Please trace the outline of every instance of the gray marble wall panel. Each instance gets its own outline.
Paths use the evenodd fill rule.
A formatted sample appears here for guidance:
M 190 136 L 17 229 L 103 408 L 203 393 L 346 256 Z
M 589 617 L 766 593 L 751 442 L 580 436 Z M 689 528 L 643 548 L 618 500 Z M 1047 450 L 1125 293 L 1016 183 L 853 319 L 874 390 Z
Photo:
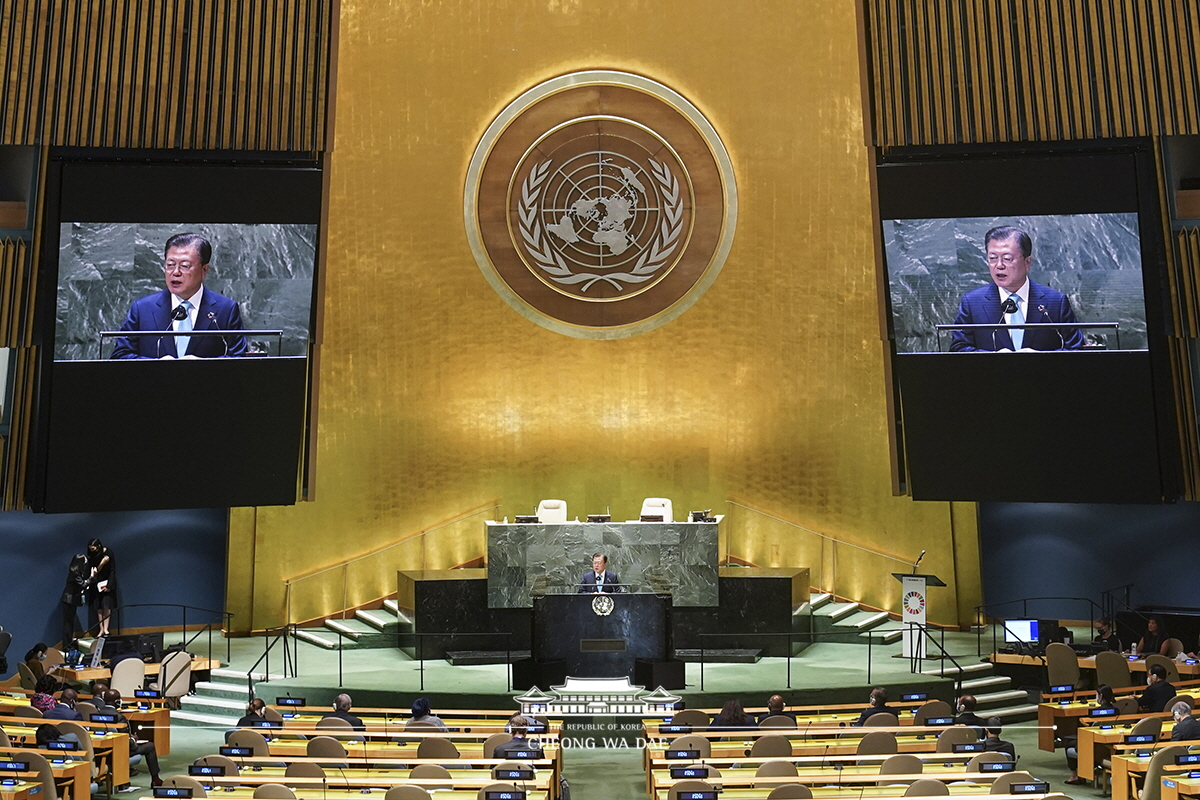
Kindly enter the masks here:
M 996 225 L 1013 225 L 1026 230 L 1034 241 L 1030 279 L 1066 293 L 1079 322 L 1120 322 L 1120 349 L 1143 349 L 1147 347 L 1144 295 L 1137 214 L 1108 214 L 883 221 L 885 248 L 897 352 L 938 352 L 935 324 L 953 324 L 961 296 L 969 290 L 991 283 L 984 247 L 984 233 Z M 1116 350 L 1116 338 L 1109 330 L 1084 330 L 1084 335 L 1093 342 Z M 943 334 L 941 350 L 948 350 L 949 332 Z
M 213 246 L 212 264 L 204 285 L 239 302 L 244 326 L 249 329 L 283 329 L 282 355 L 306 355 L 316 258 L 317 226 L 286 224 L 198 224 L 62 223 L 61 228 L 54 358 L 61 360 L 97 358 L 97 332 L 120 329 L 132 301 L 164 289 L 163 244 L 173 234 L 188 231 L 203 234 Z M 251 338 L 252 350 L 276 355 L 276 338 Z M 111 351 L 112 343 L 107 342 L 104 357 Z
M 573 592 L 584 572 L 590 569 L 591 554 L 600 551 L 607 553 L 611 567 L 632 592 L 671 591 L 674 606 L 718 606 L 717 560 L 719 523 L 583 523 L 512 525 L 487 523 L 488 552 L 488 602 L 490 608 L 529 608 L 532 592 L 547 593 Z

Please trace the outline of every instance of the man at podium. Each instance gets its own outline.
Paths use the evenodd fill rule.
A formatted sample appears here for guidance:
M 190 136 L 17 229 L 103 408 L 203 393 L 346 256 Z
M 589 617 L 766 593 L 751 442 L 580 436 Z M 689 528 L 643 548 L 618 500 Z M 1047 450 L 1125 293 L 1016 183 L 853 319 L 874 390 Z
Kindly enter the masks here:
M 584 573 L 577 590 L 578 593 L 592 593 L 605 592 L 612 593 L 620 591 L 619 579 L 616 573 L 607 569 L 607 555 L 600 553 L 595 553 L 592 558 L 592 569 Z

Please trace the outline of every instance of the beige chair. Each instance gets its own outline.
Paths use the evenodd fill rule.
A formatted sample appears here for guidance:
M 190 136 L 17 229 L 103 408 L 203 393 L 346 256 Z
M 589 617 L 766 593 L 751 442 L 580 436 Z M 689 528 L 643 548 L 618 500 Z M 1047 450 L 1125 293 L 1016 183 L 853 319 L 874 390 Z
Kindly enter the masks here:
M 937 738 L 936 753 L 953 753 L 955 744 L 978 742 L 979 736 L 975 728 L 963 725 L 955 725 L 945 729 Z
M 36 687 L 37 678 L 27 664 L 22 661 L 17 664 L 21 688 L 30 691 L 34 691 Z
M 432 796 L 426 788 L 420 786 L 408 785 L 392 786 L 385 794 L 384 800 L 429 800 Z
M 428 738 L 421 741 L 417 753 L 419 759 L 458 759 L 460 755 L 458 750 L 454 743 L 447 739 L 437 738 Z
M 1052 642 L 1047 644 L 1045 652 L 1048 686 L 1057 686 L 1070 685 L 1077 690 L 1081 684 L 1081 674 L 1077 656 L 1071 647 L 1060 642 Z
M 318 729 L 342 731 L 352 731 L 353 727 L 350 722 L 339 717 L 327 716 L 319 720 L 314 727 Z
M 12 707 L 12 712 L 14 716 L 40 719 L 43 718 L 43 713 L 38 709 L 28 706 L 21 705 Z
M 1167 658 L 1175 659 L 1181 652 L 1184 652 L 1184 646 L 1180 639 L 1174 638 L 1169 638 L 1167 644 L 1167 650 L 1165 654 Z M 49 659 L 49 653 L 46 658 Z
M 950 704 L 943 700 L 930 700 L 919 707 L 914 715 L 913 726 L 922 726 L 926 725 L 926 721 L 931 718 L 941 718 L 954 717 L 954 712 Z
M 306 755 L 311 758 L 321 758 L 336 759 L 340 761 L 346 759 L 347 751 L 342 742 L 332 737 L 326 736 L 317 736 L 307 741 L 306 748 Z
M 792 756 L 792 745 L 787 736 L 772 734 L 759 737 L 754 743 L 750 752 L 750 758 L 785 758 Z
M 966 767 L 966 771 L 970 773 L 975 773 L 980 772 L 980 764 L 1010 761 L 1013 759 L 1005 753 L 992 751 L 980 753 L 971 758 Z
M 1184 746 L 1175 746 L 1165 747 L 1154 752 L 1142 781 L 1138 780 L 1137 776 L 1130 774 L 1129 779 L 1129 796 L 1135 800 L 1160 800 L 1161 796 L 1162 778 L 1165 765 L 1174 765 L 1176 756 L 1185 754 L 1188 749 Z
M 284 719 L 282 715 L 278 710 L 271 706 L 264 706 L 263 711 L 263 718 L 268 721 L 282 725 L 284 723 Z
M 996 777 L 991 787 L 989 794 L 1010 794 L 1012 784 L 1017 783 L 1026 783 L 1035 781 L 1032 775 L 1025 771 L 1016 771 L 1008 773 L 1004 773 Z
M 4 748 L 8 748 L 12 746 L 8 734 L 0 728 L 0 747 Z
M 494 757 L 495 748 L 501 744 L 511 741 L 512 735 L 508 733 L 497 733 L 490 736 L 484 741 L 483 748 L 483 758 L 489 759 Z
M 714 785 L 702 780 L 681 780 L 671 785 L 668 791 L 668 800 L 678 800 L 680 794 L 684 792 L 708 792 L 714 790 Z M 479 795 L 479 800 L 483 800 L 483 795 Z
M 688 726 L 695 730 L 700 730 L 707 729 L 710 721 L 706 712 L 698 709 L 685 709 L 675 713 L 671 718 L 668 724 L 671 726 Z
M 111 677 L 110 688 L 120 693 L 123 698 L 134 698 L 135 691 L 143 688 L 145 676 L 145 664 L 137 658 L 126 658 L 116 664 L 112 671 Z
M 950 794 L 949 789 L 946 784 L 940 781 L 928 778 L 925 778 L 914 781 L 905 791 L 903 797 L 910 797 L 948 796 Z
M 1098 684 L 1106 684 L 1114 689 L 1118 689 L 1132 686 L 1133 682 L 1128 661 L 1122 653 L 1111 651 L 1104 651 L 1097 653 L 1095 660 Z
M 90 721 L 91 715 L 94 714 L 99 713 L 95 705 L 90 702 L 80 700 L 76 702 L 76 709 L 80 714 L 84 721 Z
M 786 777 L 794 777 L 798 775 L 798 771 L 796 765 L 789 761 L 783 760 L 773 760 L 765 762 L 758 767 L 755 773 L 755 777 L 773 778 Z M 763 784 L 755 783 L 754 788 L 767 788 L 775 784 Z M 710 774 L 709 777 L 717 777 Z
M 59 800 L 53 771 L 45 756 L 33 749 L 25 749 L 20 755 L 20 760 L 28 762 L 31 771 L 37 772 L 37 782 L 41 784 L 41 793 L 38 800 Z
M 807 785 L 798 784 L 786 784 L 779 786 L 772 790 L 768 796 L 768 800 L 810 800 L 813 796 L 811 790 Z
M 82 759 L 92 764 L 91 776 L 92 782 L 103 781 L 110 797 L 113 793 L 113 775 L 106 767 L 103 771 L 96 761 L 93 742 L 90 732 L 80 723 L 73 721 L 61 721 L 55 720 L 54 724 L 62 734 L 74 733 L 80 744 Z
M 874 714 L 867 718 L 863 725 L 865 727 L 895 727 L 899 725 L 899 719 L 896 714 L 884 712 Z
M 921 774 L 923 770 L 923 762 L 918 756 L 911 754 L 897 754 L 891 756 L 881 763 L 879 773 L 881 775 L 896 775 Z M 881 780 L 878 786 L 897 785 L 905 785 L 910 782 L 902 781 L 885 781 Z
M 1151 735 L 1157 740 L 1161 734 L 1163 717 L 1148 717 L 1140 720 L 1130 729 L 1127 735 Z M 1100 788 L 1106 789 L 1111 778 L 1112 766 L 1111 758 L 1103 758 L 1100 763 L 1101 772 L 1099 776 Z
M 269 746 L 264 736 L 256 730 L 250 729 L 239 729 L 232 732 L 229 737 L 227 743 L 231 746 L 251 748 L 254 757 L 259 757 L 269 756 Z
M 178 650 L 170 653 L 163 660 L 160 667 L 159 679 L 156 685 L 157 689 L 162 692 L 162 696 L 172 701 L 172 706 L 177 708 L 179 704 L 178 699 L 191 691 L 191 655 L 184 651 Z
M 780 714 L 776 714 L 763 719 L 759 726 L 760 730 L 770 730 L 780 729 L 793 730 L 797 728 L 796 720 L 790 717 Z
M 410 778 L 415 779 L 446 779 L 446 784 L 430 784 L 425 787 L 429 789 L 452 789 L 454 784 L 451 774 L 446 768 L 439 765 L 427 764 L 422 764 L 413 768 L 410 773 Z
M 1179 702 L 1185 702 L 1194 710 L 1195 706 L 1195 702 L 1192 696 L 1187 694 L 1177 694 L 1164 705 L 1163 711 L 1170 712 L 1175 704 Z
M 1114 706 L 1117 710 L 1117 714 L 1121 716 L 1133 715 L 1139 713 L 1139 707 L 1137 697 L 1121 697 L 1114 700 Z
M 518 791 L 516 786 L 510 783 L 500 782 L 485 785 L 477 793 L 477 800 L 485 800 L 486 793 L 491 792 L 511 792 Z
M 273 783 L 268 783 L 259 786 L 255 789 L 252 796 L 257 800 L 296 800 L 296 796 L 290 788 L 281 784 Z
M 207 798 L 207 793 L 203 785 L 199 781 L 189 776 L 181 775 L 177 775 L 164 779 L 163 785 L 174 788 L 190 789 L 193 798 Z
M 294 762 L 287 765 L 285 772 L 285 778 L 315 778 L 324 779 L 326 776 L 325 771 L 319 764 L 308 762 Z
M 856 755 L 891 755 L 898 753 L 898 746 L 895 734 L 889 731 L 877 731 L 868 733 L 861 738 L 856 748 Z
M 537 510 L 537 516 L 540 523 L 545 524 L 555 524 L 567 522 L 567 505 L 565 501 L 554 499 L 544 499 L 539 504 Z
M 1175 662 L 1171 659 L 1157 653 L 1146 656 L 1145 661 L 1147 673 L 1154 664 L 1162 665 L 1167 674 L 1167 681 L 1173 684 L 1180 682 L 1180 677 Z
M 672 500 L 664 498 L 646 498 L 643 503 L 641 514 L 643 516 L 662 516 L 663 522 L 673 522 Z
M 502 778 L 496 774 L 501 771 L 517 769 L 523 769 L 528 768 L 532 770 L 536 777 L 536 769 L 531 766 L 528 762 L 516 760 L 506 760 L 498 763 L 492 769 L 492 777 L 497 780 L 502 780 Z
M 216 766 L 223 767 L 226 776 L 233 776 L 239 774 L 240 768 L 233 759 L 226 756 L 218 755 L 211 755 L 198 758 L 194 764 L 206 766 Z
M 702 736 L 695 734 L 688 734 L 674 739 L 669 745 L 669 749 L 673 751 L 684 750 L 695 750 L 699 752 L 699 757 L 703 759 L 711 758 L 711 744 L 710 740 Z
M 66 659 L 62 652 L 57 648 L 52 646 L 47 648 L 44 661 L 42 662 L 44 670 L 48 671 L 54 668 L 66 664 Z
M 438 726 L 431 722 L 423 721 L 410 721 L 405 724 L 404 729 L 405 731 L 414 732 L 419 732 L 426 731 L 430 732 L 442 730 Z

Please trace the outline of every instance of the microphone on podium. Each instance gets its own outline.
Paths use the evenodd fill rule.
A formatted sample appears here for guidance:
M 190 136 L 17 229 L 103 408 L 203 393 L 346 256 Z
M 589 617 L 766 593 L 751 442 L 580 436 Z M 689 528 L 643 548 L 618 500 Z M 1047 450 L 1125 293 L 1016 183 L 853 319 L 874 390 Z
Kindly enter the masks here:
M 916 574 L 917 568 L 923 559 L 927 551 L 923 549 L 918 557 L 914 563 L 912 569 L 912 574 Z
M 1018 312 L 1018 306 L 1011 296 L 1001 304 L 1001 314 L 997 324 L 1003 324 L 1005 320 L 1006 315 Z M 994 329 L 992 333 L 993 341 L 993 351 L 997 350 L 996 336 L 998 331 Z

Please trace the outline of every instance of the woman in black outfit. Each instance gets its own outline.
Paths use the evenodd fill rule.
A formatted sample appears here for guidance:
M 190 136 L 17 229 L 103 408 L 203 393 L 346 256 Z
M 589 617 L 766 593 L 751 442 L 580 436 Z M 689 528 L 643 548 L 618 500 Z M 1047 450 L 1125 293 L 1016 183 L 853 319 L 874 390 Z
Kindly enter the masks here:
M 62 620 L 62 648 L 64 652 L 72 650 L 75 637 L 77 614 L 76 609 L 83 604 L 89 583 L 90 571 L 87 557 L 82 554 L 75 554 L 69 565 L 64 591 L 60 599 L 60 605 Z
M 103 545 L 99 539 L 94 538 L 89 542 L 87 553 L 89 572 L 89 599 L 96 612 L 99 624 L 98 636 L 103 637 L 109 635 L 109 623 L 112 611 L 116 607 L 115 558 L 111 550 Z
M 1157 653 L 1165 655 L 1168 647 L 1169 635 L 1157 617 L 1152 616 L 1147 619 L 1147 630 L 1137 644 L 1135 654 L 1143 657 L 1150 654 Z
M 736 699 L 726 701 L 721 711 L 710 725 L 710 729 L 743 730 L 752 730 L 757 729 L 756 723 L 746 714 L 740 701 Z

